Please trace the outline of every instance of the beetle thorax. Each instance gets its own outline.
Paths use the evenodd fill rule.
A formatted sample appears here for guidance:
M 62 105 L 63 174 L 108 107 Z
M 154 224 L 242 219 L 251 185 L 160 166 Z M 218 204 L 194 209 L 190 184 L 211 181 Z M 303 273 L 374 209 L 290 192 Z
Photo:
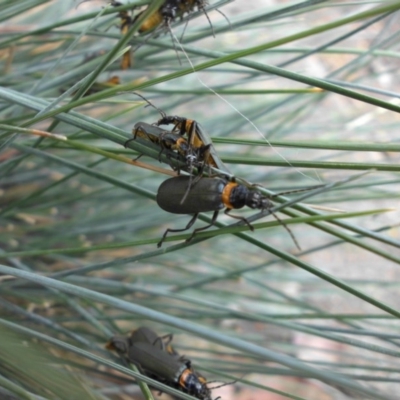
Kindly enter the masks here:
M 246 197 L 245 202 L 246 206 L 247 206 L 253 209 L 260 209 L 261 207 L 262 196 L 258 192 L 249 190 L 247 189 Z
M 253 209 L 260 209 L 262 210 L 267 209 L 272 207 L 273 205 L 269 199 L 258 192 L 249 190 L 246 196 L 246 205 L 249 207 Z
M 174 19 L 177 15 L 178 6 L 176 3 L 176 1 L 168 1 L 170 2 L 166 2 L 161 8 L 161 14 L 162 14 L 164 18 L 170 19 Z
M 188 393 L 202 400 L 209 400 L 211 399 L 210 392 L 209 388 L 207 387 L 205 383 L 201 383 L 197 376 L 195 374 L 191 373 L 191 374 L 187 376 L 185 383 L 185 388 L 187 389 Z

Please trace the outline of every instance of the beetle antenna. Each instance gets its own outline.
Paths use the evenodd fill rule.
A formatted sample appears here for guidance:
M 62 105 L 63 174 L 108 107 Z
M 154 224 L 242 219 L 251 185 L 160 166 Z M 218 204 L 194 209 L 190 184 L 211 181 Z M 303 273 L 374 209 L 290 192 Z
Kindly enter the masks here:
M 278 215 L 270 210 L 269 211 L 273 216 L 284 228 L 289 234 L 291 236 L 292 240 L 298 249 L 300 252 L 301 250 L 301 248 L 298 242 L 293 233 L 288 226 L 284 223 L 282 219 L 277 216 Z
M 189 193 L 193 183 L 193 162 L 197 160 L 196 156 L 192 155 L 187 156 L 187 160 L 189 160 L 189 179 L 188 186 L 184 195 L 180 203 L 181 204 L 183 204 L 185 201 Z
M 184 35 L 188 26 L 189 20 L 190 19 L 188 19 L 185 24 L 182 34 L 180 38 L 180 42 L 184 41 L 183 40 Z
M 270 208 L 269 211 L 273 216 L 286 230 L 289 234 L 297 248 L 301 251 L 301 247 L 300 247 L 299 243 L 293 233 L 287 225 L 273 212 L 272 212 Z M 304 189 L 290 190 L 286 192 L 277 193 L 270 196 L 269 198 L 272 199 L 275 197 L 282 196 L 286 194 L 305 192 L 309 190 L 317 189 L 325 185 L 317 185 Z
M 277 214 L 271 211 L 272 206 L 272 202 L 271 205 L 267 208 L 269 211 L 278 222 L 284 227 L 291 237 L 298 250 L 301 251 L 301 248 L 297 240 L 292 232 L 289 227 L 285 224 L 283 220 L 278 217 Z M 270 200 L 279 196 L 289 194 L 297 193 L 311 190 L 316 189 L 320 187 L 323 187 L 325 185 L 316 185 L 311 187 L 307 188 L 300 189 L 282 192 L 271 195 L 267 198 Z
M 207 12 L 203 6 L 201 9 L 206 17 L 208 21 L 212 31 L 213 36 L 215 39 L 215 34 L 213 26 Z
M 170 25 L 170 21 L 169 20 L 166 24 L 168 30 L 170 34 L 172 43 L 173 43 L 174 50 L 175 52 L 180 65 L 181 66 L 182 64 L 181 59 L 179 55 L 178 50 L 176 46 L 174 38 L 175 38 L 174 34 L 173 33 Z
M 234 384 L 238 382 L 238 379 L 235 379 L 235 380 L 221 384 L 221 385 L 213 387 L 214 388 L 208 388 L 211 390 L 215 389 L 229 385 L 230 385 Z M 211 383 L 218 382 L 216 381 L 211 381 L 206 383 L 208 384 L 207 385 Z M 239 378 L 241 379 L 247 374 L 245 373 Z M 213 400 L 216 400 L 220 398 L 221 397 L 217 397 L 217 398 Z
M 229 19 L 221 10 L 217 9 L 214 10 L 216 11 L 222 15 L 228 23 L 231 30 L 233 30 L 233 28 Z
M 274 194 L 269 197 L 271 199 L 284 195 L 298 193 L 304 192 L 320 188 L 325 186 L 327 185 L 322 184 L 320 185 L 316 185 L 301 189 L 297 189 L 288 191 L 281 192 Z
M 145 107 L 150 106 L 157 110 L 161 115 L 164 119 L 167 116 L 165 112 L 157 107 L 149 100 L 142 95 L 136 92 L 132 92 L 136 95 L 143 99 L 148 105 Z
M 284 227 L 291 237 L 298 250 L 301 251 L 301 248 L 298 242 L 290 228 L 283 222 L 284 221 L 277 216 L 278 215 L 270 210 L 269 211 L 280 224 Z M 325 185 L 315 185 L 315 186 L 308 188 L 294 190 L 283 192 L 277 193 L 273 195 L 270 196 L 269 199 L 272 199 L 279 196 L 289 194 L 297 193 L 312 190 L 323 186 Z
M 238 382 L 238 380 L 232 380 L 234 381 L 227 382 L 217 386 L 210 388 L 208 389 L 212 390 L 226 386 L 234 384 Z M 207 382 L 207 385 L 211 383 L 218 382 L 216 381 L 210 381 L 212 382 Z M 219 398 L 215 399 L 216 400 Z

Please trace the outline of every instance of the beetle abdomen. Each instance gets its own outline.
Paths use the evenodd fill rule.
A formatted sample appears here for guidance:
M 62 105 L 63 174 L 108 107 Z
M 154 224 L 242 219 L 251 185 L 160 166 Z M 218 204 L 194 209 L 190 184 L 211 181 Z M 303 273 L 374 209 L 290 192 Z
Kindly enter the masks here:
M 186 193 L 190 180 L 190 176 L 180 176 L 168 179 L 161 184 L 158 190 L 157 197 L 157 204 L 165 211 L 176 214 L 194 214 L 202 212 L 215 211 L 224 208 L 222 201 L 222 194 L 223 190 L 226 185 L 226 180 L 219 178 L 200 178 L 197 182 L 193 183 L 182 205 L 181 202 Z

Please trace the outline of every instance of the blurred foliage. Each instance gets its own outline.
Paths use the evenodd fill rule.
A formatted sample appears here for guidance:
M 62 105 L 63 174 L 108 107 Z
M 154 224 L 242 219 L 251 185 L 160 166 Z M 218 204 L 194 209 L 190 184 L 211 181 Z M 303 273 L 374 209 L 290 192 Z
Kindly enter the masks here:
M 103 347 L 111 336 L 146 324 L 161 334 L 174 333 L 174 344 L 211 382 L 238 379 L 238 383 L 213 391 L 213 397 L 233 398 L 262 396 L 266 399 L 396 399 L 400 368 L 395 361 L 399 354 L 398 296 L 400 255 L 399 212 L 393 209 L 399 200 L 399 83 L 397 77 L 399 53 L 399 1 L 339 1 L 315 0 L 291 2 L 253 0 L 211 1 L 207 8 L 173 20 L 170 31 L 162 26 L 152 34 L 137 34 L 143 21 L 162 1 L 131 1 L 114 8 L 105 1 L 38 0 L 0 1 L 0 116 L 0 215 L 1 264 L 0 271 L 0 397 L 7 399 L 109 399 L 142 398 L 134 381 L 139 374 Z M 235 212 L 253 221 L 254 232 L 221 214 L 215 227 L 185 243 L 191 232 L 173 236 L 158 250 L 156 245 L 166 228 L 183 228 L 190 217 L 164 213 L 154 201 L 158 185 L 172 172 L 167 154 L 149 142 L 136 140 L 123 147 L 137 121 L 156 122 L 161 115 L 133 92 L 139 92 L 165 113 L 195 119 L 209 133 L 222 160 L 240 181 L 260 184 L 256 189 L 273 197 L 275 218 L 248 209 Z M 126 10 L 133 17 L 145 11 L 121 36 L 119 11 Z M 162 391 L 183 398 L 191 397 L 143 378 Z M 121 58 L 130 49 L 132 67 L 121 71 Z M 211 217 L 205 214 L 195 226 L 202 227 Z M 301 245 L 297 250 L 288 229 Z

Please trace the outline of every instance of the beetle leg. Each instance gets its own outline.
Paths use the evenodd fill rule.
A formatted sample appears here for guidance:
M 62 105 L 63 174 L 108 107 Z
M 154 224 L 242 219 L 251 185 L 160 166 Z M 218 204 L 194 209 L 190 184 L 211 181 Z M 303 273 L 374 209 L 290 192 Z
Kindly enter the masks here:
M 168 234 L 168 232 L 182 232 L 187 230 L 191 228 L 191 227 L 194 223 L 198 217 L 199 214 L 197 213 L 195 214 L 194 214 L 192 218 L 189 222 L 185 228 L 181 229 L 172 229 L 168 228 L 164 233 L 160 242 L 158 242 L 157 246 L 158 248 L 162 246 L 162 244 L 166 238 Z M 189 238 L 191 239 L 193 235 Z
M 191 361 L 188 358 L 187 359 L 185 355 L 181 355 L 177 354 L 177 356 L 179 356 L 178 360 L 186 364 L 188 364 L 186 363 Z
M 210 224 L 207 225 L 203 227 L 195 229 L 192 234 L 186 241 L 186 242 L 190 242 L 195 236 L 198 232 L 205 230 L 209 228 L 213 225 L 214 225 L 218 216 L 219 210 L 215 210 L 211 220 Z
M 162 146 L 161 145 L 161 150 L 159 152 L 158 156 L 158 160 L 161 164 L 161 156 L 165 148 Z
M 137 134 L 139 130 L 139 127 L 137 128 L 133 131 L 133 138 L 131 138 L 124 142 L 124 147 L 126 148 L 128 143 L 130 143 L 132 141 L 136 140 Z
M 132 159 L 132 161 L 136 161 L 143 156 L 143 154 L 139 154 L 136 158 Z
M 167 334 L 163 336 L 158 339 L 165 339 L 165 342 L 163 342 L 165 346 L 167 346 L 172 342 L 173 338 L 173 334 Z
M 238 219 L 245 223 L 249 228 L 252 231 L 254 231 L 254 228 L 246 218 L 242 216 L 234 215 L 230 214 L 230 211 L 233 209 L 227 208 L 226 208 L 224 212 L 227 215 L 233 218 Z
M 125 141 L 124 144 L 125 149 L 130 142 L 136 140 L 138 129 L 138 128 L 134 130 L 133 134 L 133 138 L 131 138 Z M 134 159 L 131 161 L 136 161 L 144 154 L 141 154 Z
M 173 336 L 172 334 L 166 334 L 168 335 L 161 336 L 156 338 L 152 344 L 154 346 L 159 343 L 162 346 L 160 346 L 163 351 L 167 351 L 168 353 L 167 349 L 168 345 L 172 342 Z M 166 339 L 165 343 L 164 340 L 164 339 Z
M 164 341 L 163 343 L 162 337 L 157 337 L 152 344 L 154 346 L 158 343 L 160 343 L 162 350 L 165 350 L 164 345 Z
M 136 136 L 133 138 L 131 138 L 125 141 L 124 143 L 124 147 L 126 148 L 128 144 L 129 142 L 130 144 L 130 142 L 135 140 Z

